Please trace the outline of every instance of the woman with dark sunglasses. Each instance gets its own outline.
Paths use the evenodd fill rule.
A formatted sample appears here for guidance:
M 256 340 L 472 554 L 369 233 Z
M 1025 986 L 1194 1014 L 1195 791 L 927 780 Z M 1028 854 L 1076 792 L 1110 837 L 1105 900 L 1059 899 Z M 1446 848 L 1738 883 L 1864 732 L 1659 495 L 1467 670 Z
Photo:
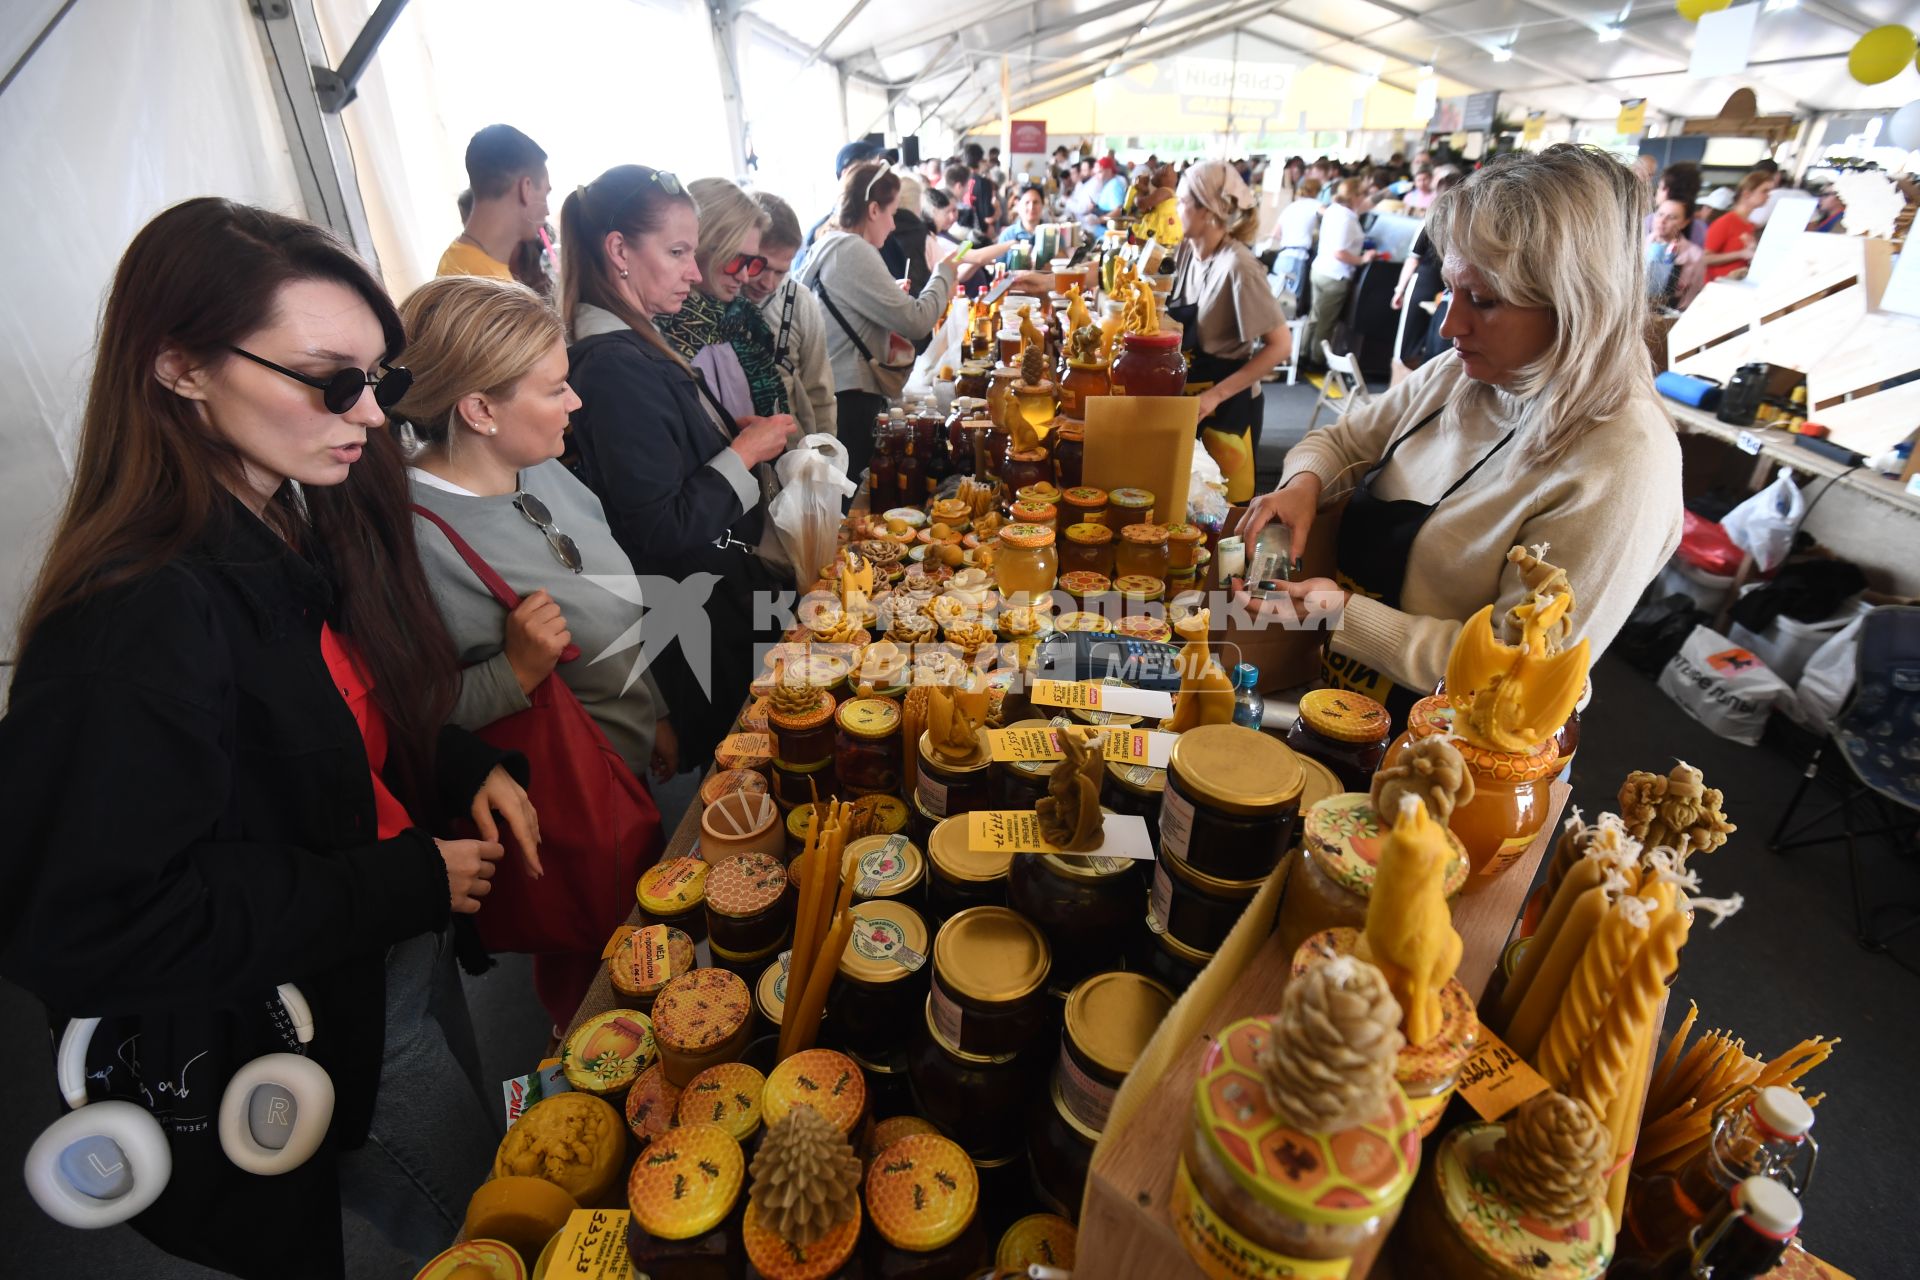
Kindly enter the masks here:
M 8 712 L 0 727 L 0 801 L 12 833 L 0 850 L 0 972 L 41 998 L 56 1029 L 72 1018 L 101 1017 L 85 1069 L 94 1095 L 146 1107 L 166 1132 L 173 1170 L 157 1203 L 130 1221 L 164 1250 L 243 1277 L 326 1277 L 344 1274 L 343 1207 L 422 1260 L 443 1246 L 490 1161 L 500 1114 L 485 1092 L 448 935 L 452 914 L 478 911 L 503 848 L 496 840 L 438 840 L 429 833 L 464 815 L 494 833 L 496 809 L 534 846 L 538 835 L 510 758 L 446 724 L 458 684 L 454 653 L 416 556 L 402 461 L 381 408 L 406 389 L 400 317 L 368 269 L 326 230 L 270 212 L 207 197 L 169 208 L 139 233 L 122 259 L 103 316 L 70 495 L 23 619 Z M 336 1105 L 318 1153 L 278 1177 L 246 1174 L 228 1158 L 212 1116 L 236 1068 L 266 1053 L 300 1051 L 273 1010 L 276 984 L 296 983 L 312 1009 L 311 1056 L 331 1077 Z
M 654 673 L 673 711 L 682 760 L 689 768 L 708 758 L 735 718 L 758 664 L 752 647 L 757 635 L 754 595 L 794 589 L 764 507 L 772 485 L 771 463 L 783 453 L 796 424 L 790 415 L 744 416 L 730 411 L 659 331 L 657 320 L 679 313 L 705 275 L 697 261 L 702 225 L 693 199 L 671 173 L 628 164 L 610 170 L 565 198 L 560 312 L 570 331 L 568 380 L 582 402 L 572 415 L 577 475 L 599 497 L 615 538 L 646 582 Z
M 662 334 L 702 375 L 734 417 L 791 413 L 792 408 L 776 362 L 774 336 L 759 307 L 743 293 L 748 282 L 764 273 L 769 263 L 760 243 L 770 218 L 737 184 L 723 178 L 704 178 L 691 181 L 686 189 L 695 201 L 700 230 L 695 260 L 701 276 L 679 311 L 656 318 Z
M 525 286 L 479 277 L 442 277 L 419 287 L 401 307 L 417 378 L 393 415 L 416 444 L 411 476 L 414 501 L 452 528 L 522 599 L 509 614 L 437 524 L 417 514 L 416 536 L 436 600 L 458 653 L 462 671 L 452 721 L 475 730 L 530 708 L 535 688 L 556 672 L 636 776 L 664 781 L 678 772 L 678 748 L 663 698 L 645 660 L 638 593 L 617 589 L 633 580 L 632 564 L 610 530 L 600 500 L 560 462 L 570 415 L 582 402 L 567 382 L 568 358 L 561 320 Z M 574 951 L 534 956 L 534 986 L 556 1030 L 566 1027 L 598 968 L 605 939 L 628 906 L 609 902 L 616 916 Z M 614 860 L 637 869 L 658 858 L 658 843 L 649 849 L 605 850 L 608 883 L 615 882 Z M 523 883 L 522 892 L 539 894 L 544 886 Z M 561 661 L 570 644 L 581 656 Z M 538 776 L 544 761 L 529 761 Z

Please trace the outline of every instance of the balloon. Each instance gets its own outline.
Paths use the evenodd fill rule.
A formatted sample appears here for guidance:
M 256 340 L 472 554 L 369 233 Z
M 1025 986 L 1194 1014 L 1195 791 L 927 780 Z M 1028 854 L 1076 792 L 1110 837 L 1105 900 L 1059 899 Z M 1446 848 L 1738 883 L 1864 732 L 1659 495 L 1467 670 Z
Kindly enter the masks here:
M 1855 80 L 1864 84 L 1878 84 L 1891 79 L 1900 73 L 1916 55 L 1916 36 L 1909 28 L 1895 24 L 1875 28 L 1860 37 L 1848 54 L 1848 70 Z
M 1920 150 L 1920 98 L 1899 109 L 1891 118 L 1886 133 L 1886 140 L 1890 145 L 1909 151 Z
M 1697 23 L 1705 13 L 1723 10 L 1731 4 L 1732 0 L 1677 0 L 1676 7 L 1679 13 L 1690 22 Z

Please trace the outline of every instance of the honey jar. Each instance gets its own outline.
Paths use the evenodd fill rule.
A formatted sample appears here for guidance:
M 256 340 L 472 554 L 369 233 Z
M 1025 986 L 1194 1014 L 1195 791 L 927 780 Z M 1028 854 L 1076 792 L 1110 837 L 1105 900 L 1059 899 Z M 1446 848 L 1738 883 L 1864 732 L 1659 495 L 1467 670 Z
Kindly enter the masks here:
M 1551 737 L 1529 753 L 1498 752 L 1456 739 L 1455 744 L 1466 762 L 1475 786 L 1472 798 L 1456 806 L 1447 824 L 1465 849 L 1475 875 L 1491 877 L 1502 873 L 1521 858 L 1547 821 L 1550 810 L 1549 786 L 1559 767 L 1559 747 Z M 1444 696 L 1434 696 L 1420 700 L 1409 713 L 1407 729 L 1388 749 L 1380 766 L 1396 766 L 1415 741 L 1451 729 L 1456 712 Z
M 1142 880 L 1136 863 L 1129 859 L 1102 855 L 1044 854 L 1017 856 L 1010 865 L 1007 890 L 1009 907 L 1040 928 L 1052 957 L 1050 984 L 1062 992 L 1083 976 L 1102 969 L 1118 967 L 1124 957 L 1129 933 L 1140 925 L 1138 895 Z
M 1380 854 L 1390 830 L 1374 811 L 1366 793 L 1344 793 L 1324 799 L 1303 814 L 1301 854 L 1292 861 L 1276 929 L 1282 949 L 1289 954 L 1310 935 L 1339 926 L 1363 930 Z M 1455 856 L 1444 872 L 1444 892 L 1451 903 L 1468 881 L 1469 863 L 1456 836 L 1445 833 Z
M 855 906 L 853 933 L 837 967 L 840 980 L 832 985 L 829 1003 L 840 1044 L 868 1058 L 883 1057 L 898 1040 L 902 1027 L 910 1026 L 927 999 L 929 930 L 918 912 L 903 903 L 871 900 Z
M 706 948 L 705 887 L 709 866 L 698 857 L 679 857 L 660 861 L 643 873 L 635 888 L 640 910 L 654 922 L 677 929 L 692 939 L 696 949 L 696 960 Z
M 657 1060 L 636 1077 L 628 1091 L 625 1102 L 625 1117 L 628 1128 L 639 1146 L 644 1149 L 655 1138 L 668 1131 L 674 1124 L 681 1090 L 667 1081 L 661 1064 Z
M 1217 881 L 1246 882 L 1265 878 L 1276 866 L 1292 840 L 1305 774 L 1293 752 L 1277 739 L 1248 727 L 1229 725 L 1202 725 L 1180 735 L 1171 753 L 1161 815 L 1162 854 L 1172 854 L 1197 873 Z
M 772 794 L 781 812 L 790 814 L 797 807 L 810 803 L 816 794 L 824 798 L 836 795 L 839 789 L 832 756 L 805 766 L 795 766 L 777 757 L 772 764 Z
M 1005 906 L 1010 865 L 1015 855 L 1010 852 L 975 851 L 970 847 L 966 814 L 960 814 L 937 822 L 925 844 L 929 861 L 928 906 L 933 920 L 938 924 L 974 906 Z
M 1204 547 L 1205 531 L 1198 526 L 1185 523 L 1172 523 L 1165 526 L 1168 536 L 1169 566 L 1171 571 L 1190 571 L 1196 568 L 1198 553 Z
M 822 688 L 805 712 L 790 715 L 775 707 L 770 707 L 769 714 L 775 745 L 775 757 L 788 768 L 797 770 L 809 768 L 831 759 L 834 742 L 833 719 L 836 702 L 831 693 Z
M 762 1095 L 766 1080 L 760 1071 L 744 1063 L 720 1063 L 698 1074 L 681 1093 L 676 1109 L 676 1127 L 708 1122 L 722 1128 L 745 1149 L 751 1149 L 762 1128 Z
M 1148 925 L 1153 931 L 1168 933 L 1196 952 L 1216 953 L 1265 881 L 1265 876 L 1243 881 L 1227 881 L 1195 870 L 1168 847 L 1163 836 L 1163 846 L 1157 858 L 1149 898 Z
M 977 1171 L 965 1151 L 945 1137 L 917 1134 L 902 1139 L 875 1161 L 867 1176 L 866 1207 L 877 1238 L 869 1253 L 869 1274 L 878 1277 L 965 1277 L 989 1263 L 991 1244 L 976 1218 L 980 1191 Z
M 1067 487 L 1062 493 L 1063 514 L 1067 524 L 1086 523 L 1105 524 L 1108 511 L 1108 495 L 1105 489 L 1089 486 Z
M 1016 502 L 1009 507 L 1009 517 L 1012 522 L 1037 525 L 1052 530 L 1056 528 L 1058 519 L 1058 508 L 1056 504 L 1044 502 Z
M 1015 523 L 1003 526 L 998 535 L 999 550 L 995 562 L 994 570 L 1002 597 L 1016 603 L 1031 603 L 1054 588 L 1059 564 L 1053 529 L 1047 525 L 1030 523 Z
M 1032 809 L 1046 793 L 1049 781 L 1059 761 L 1046 758 L 1042 760 L 999 760 L 993 766 L 999 807 L 1006 809 Z M 1018 721 L 1005 727 L 1014 730 L 1049 730 L 1052 726 L 1051 721 L 1036 717 Z
M 656 999 L 653 1017 L 654 1035 L 668 1082 L 681 1089 L 699 1072 L 717 1063 L 737 1060 L 744 1049 L 751 1031 L 751 1001 L 743 978 L 721 968 L 701 968 L 671 980 Z
M 1103 803 L 1117 813 L 1143 818 L 1154 847 L 1158 851 L 1160 810 L 1166 784 L 1166 770 L 1139 763 L 1128 763 L 1109 760 L 1105 765 L 1106 776 L 1103 788 Z
M 1383 704 L 1359 694 L 1337 689 L 1316 689 L 1305 694 L 1300 701 L 1298 718 L 1286 735 L 1286 744 L 1301 755 L 1321 761 L 1340 779 L 1344 792 L 1366 792 L 1386 752 L 1392 721 Z
M 963 1052 L 990 1056 L 1017 1052 L 1031 1043 L 1046 1019 L 1046 982 L 1053 960 L 1045 938 L 1035 924 L 1009 908 L 983 905 L 958 913 L 942 924 L 934 942 L 931 1005 L 934 1026 L 944 1040 Z
M 989 806 L 991 802 L 991 758 L 983 737 L 978 741 L 976 755 L 972 760 L 956 764 L 938 757 L 933 750 L 929 733 L 922 733 L 918 746 L 919 756 L 916 783 L 916 798 L 924 812 L 936 819 Z
M 1039 1072 L 1033 1051 L 991 1055 L 967 1053 L 945 1039 L 934 1024 L 931 1000 L 924 1003 L 910 1045 L 907 1061 L 913 1111 L 936 1124 L 972 1155 L 994 1157 L 1019 1150 L 1027 1129 L 1033 1077 Z
M 869 1114 L 866 1080 L 860 1067 L 847 1055 L 833 1050 L 816 1048 L 795 1053 L 778 1064 L 768 1076 L 762 1099 L 763 1121 L 770 1126 L 777 1124 L 797 1105 L 809 1105 L 847 1136 L 857 1150 L 861 1144 L 863 1127 Z
M 1113 575 L 1115 562 L 1114 535 L 1112 530 L 1099 523 L 1085 521 L 1067 526 L 1066 540 L 1061 552 L 1062 586 L 1066 586 L 1064 579 L 1067 573 L 1089 573 L 1101 576 L 1103 580 Z M 1082 595 L 1089 593 L 1081 591 L 1072 593 Z
M 1136 945 L 1131 967 L 1165 986 L 1177 994 L 1184 992 L 1212 960 L 1214 953 L 1196 949 L 1169 934 L 1148 929 L 1145 934 L 1146 943 Z
M 564 1075 L 572 1090 L 615 1101 L 621 1098 L 636 1076 L 654 1061 L 655 1054 L 654 1034 L 647 1015 L 636 1010 L 614 1009 L 590 1017 L 568 1036 L 561 1053 Z
M 650 1009 L 659 992 L 671 978 L 697 967 L 694 940 L 684 930 L 663 925 L 641 927 L 623 926 L 607 960 L 609 983 L 621 1000 L 644 1013 Z
M 1152 492 L 1137 488 L 1118 488 L 1110 491 L 1108 496 L 1109 508 L 1106 523 L 1111 527 L 1124 529 L 1129 524 L 1152 523 L 1156 499 Z
M 1141 576 L 1165 581 L 1170 561 L 1168 532 L 1166 526 L 1149 523 L 1138 523 L 1125 526 L 1115 547 L 1115 573 L 1117 577 Z
M 716 960 L 744 977 L 759 973 L 760 963 L 783 947 L 790 936 L 792 905 L 787 895 L 787 870 L 779 858 L 758 852 L 728 856 L 711 867 L 707 879 L 706 908 L 710 943 Z
M 628 1230 L 628 1251 L 635 1267 L 650 1276 L 670 1280 L 674 1277 L 738 1273 L 743 1247 L 736 1243 L 746 1163 L 740 1144 L 718 1125 L 697 1123 L 673 1128 L 654 1140 L 643 1157 L 635 1161 L 628 1179 L 628 1201 L 632 1215 Z
M 925 898 L 926 860 L 922 850 L 903 834 L 864 836 L 847 844 L 845 852 L 855 863 L 853 901 L 896 901 L 918 908 Z
M 857 794 L 898 791 L 902 778 L 900 729 L 901 714 L 899 705 L 886 697 L 851 698 L 837 709 L 838 733 L 833 761 L 838 783 Z

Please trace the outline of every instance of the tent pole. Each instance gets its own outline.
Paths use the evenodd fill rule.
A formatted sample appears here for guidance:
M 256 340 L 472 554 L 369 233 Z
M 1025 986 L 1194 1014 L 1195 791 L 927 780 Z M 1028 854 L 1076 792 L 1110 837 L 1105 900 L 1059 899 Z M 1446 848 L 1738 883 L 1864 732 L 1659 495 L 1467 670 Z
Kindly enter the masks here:
M 52 16 L 0 80 L 0 95 L 4 93 L 77 2 L 77 0 L 66 0 Z
M 713 51 L 722 96 L 728 135 L 729 157 L 734 175 L 746 178 L 749 159 L 746 146 L 746 128 L 736 54 L 735 21 L 721 0 L 707 0 Z
M 315 89 L 323 111 L 337 114 L 354 100 L 357 84 L 388 32 L 406 6 L 408 0 L 381 0 L 360 30 L 338 68 L 331 68 L 323 61 L 314 65 L 312 71 Z

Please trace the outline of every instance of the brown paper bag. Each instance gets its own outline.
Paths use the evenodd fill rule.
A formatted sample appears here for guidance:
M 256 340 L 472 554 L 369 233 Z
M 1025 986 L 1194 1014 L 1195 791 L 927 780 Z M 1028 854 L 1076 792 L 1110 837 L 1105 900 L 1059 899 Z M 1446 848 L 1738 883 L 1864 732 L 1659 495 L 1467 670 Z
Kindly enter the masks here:
M 1156 495 L 1154 521 L 1161 524 L 1185 522 L 1193 455 L 1198 427 L 1197 397 L 1102 396 L 1088 398 L 1082 484 L 1109 490 L 1128 487 L 1144 489 Z

